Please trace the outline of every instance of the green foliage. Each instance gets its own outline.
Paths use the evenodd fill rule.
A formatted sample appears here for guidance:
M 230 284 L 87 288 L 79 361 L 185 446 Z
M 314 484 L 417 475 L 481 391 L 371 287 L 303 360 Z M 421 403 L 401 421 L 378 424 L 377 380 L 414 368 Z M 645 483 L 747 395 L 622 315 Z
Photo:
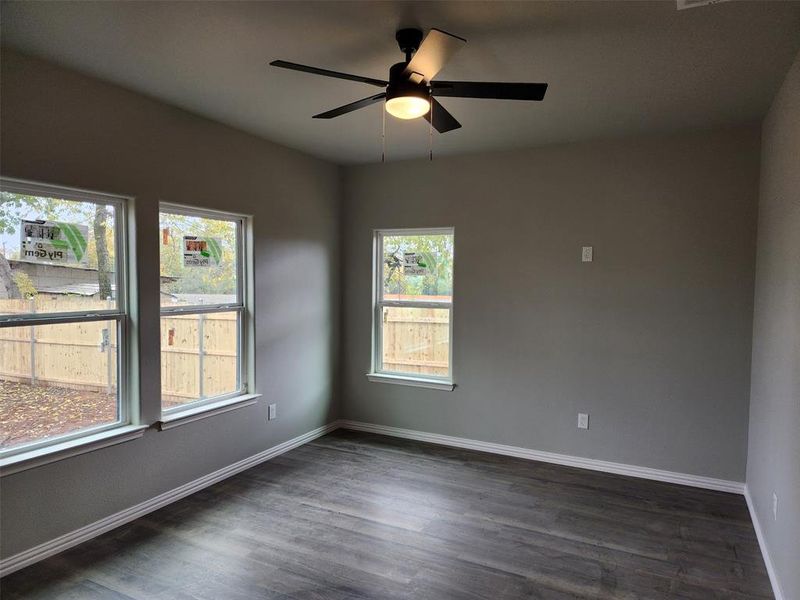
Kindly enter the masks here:
M 2 191 L 0 195 L 0 234 L 12 235 L 17 234 L 22 219 L 42 219 L 88 225 L 95 221 L 97 207 L 94 203 L 13 193 Z M 109 210 L 100 224 L 105 233 L 109 264 L 113 267 L 115 254 L 113 212 Z M 98 269 L 97 246 L 95 236 L 89 235 L 86 256 L 88 268 Z M 19 258 L 18 249 L 8 253 L 8 258 Z
M 12 193 L 0 191 L 0 235 L 13 236 L 17 234 L 22 220 L 40 219 L 79 224 L 93 224 L 94 235 L 89 235 L 86 250 L 86 266 L 97 270 L 98 285 L 101 297 L 112 296 L 112 290 L 110 273 L 114 271 L 115 260 L 114 251 L 114 234 L 113 219 L 114 211 L 101 204 L 90 202 Z M 22 296 L 30 297 L 37 294 L 27 274 L 19 273 L 12 276 Z M 19 238 L 12 241 L 12 248 L 8 258 L 19 258 Z M 8 289 L 9 283 L 5 281 L 0 281 Z
M 236 226 L 234 222 L 222 220 L 189 216 L 162 212 L 160 216 L 161 237 L 160 270 L 162 276 L 174 277 L 176 281 L 163 283 L 161 289 L 165 292 L 178 294 L 182 293 L 203 294 L 233 294 L 237 291 L 236 276 Z M 218 266 L 204 267 L 183 267 L 183 235 L 189 235 L 216 239 L 220 241 L 222 252 L 222 260 Z M 166 245 L 164 244 L 163 231 L 168 228 L 168 236 Z
M 73 222 L 84 217 L 88 220 L 89 215 L 83 207 L 87 204 L 72 201 L 7 192 L 3 191 L 0 195 L 0 234 L 14 234 L 18 232 L 18 228 L 22 219 L 29 219 L 42 218 L 50 220 L 57 220 L 70 221 L 70 216 Z M 86 222 L 86 220 L 79 220 L 76 222 Z
M 432 235 L 387 236 L 383 237 L 384 271 L 384 289 L 386 294 L 393 294 L 427 296 L 448 296 L 452 294 L 453 265 L 453 235 Z M 426 268 L 426 275 L 409 276 L 404 274 L 402 266 L 404 253 L 414 252 L 422 255 Z
M 27 273 L 20 271 L 14 271 L 12 274 L 12 278 L 16 285 L 22 297 L 27 298 L 35 297 L 38 293 L 31 279 Z
M 10 193 L 4 191 L 0 193 L 0 234 L 12 234 L 16 233 L 20 222 L 21 215 L 33 211 L 42 211 L 47 199 L 30 196 Z

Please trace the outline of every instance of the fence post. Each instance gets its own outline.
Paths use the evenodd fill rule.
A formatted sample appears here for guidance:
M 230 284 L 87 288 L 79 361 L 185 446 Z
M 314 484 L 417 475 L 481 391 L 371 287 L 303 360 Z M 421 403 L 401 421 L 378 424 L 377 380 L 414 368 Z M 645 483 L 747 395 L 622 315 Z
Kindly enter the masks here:
M 107 341 L 106 350 L 107 372 L 107 394 L 111 396 L 112 390 L 112 363 L 111 352 L 114 347 L 111 341 L 110 329 L 108 326 L 111 322 L 106 322 Z M 112 306 L 111 302 L 112 300 L 111 296 L 108 296 L 106 300 L 108 310 L 111 310 Z
M 205 325 L 206 317 L 205 313 L 201 312 L 198 316 L 197 323 L 197 363 L 199 376 L 197 389 L 198 393 L 198 399 L 203 400 L 203 372 L 205 359 L 204 355 L 206 351 L 202 348 L 204 344 L 203 339 L 205 335 L 203 331 Z M 204 298 L 200 298 L 199 304 L 205 304 Z
M 35 326 L 31 325 L 30 330 L 30 353 L 31 375 L 31 386 L 35 385 L 36 379 L 36 368 L 35 364 L 36 360 L 35 343 Z M 31 296 L 29 299 L 30 305 L 30 311 L 32 314 L 36 312 L 35 297 Z
M 204 328 L 205 314 L 200 312 L 198 324 L 199 348 L 199 399 L 204 398 Z

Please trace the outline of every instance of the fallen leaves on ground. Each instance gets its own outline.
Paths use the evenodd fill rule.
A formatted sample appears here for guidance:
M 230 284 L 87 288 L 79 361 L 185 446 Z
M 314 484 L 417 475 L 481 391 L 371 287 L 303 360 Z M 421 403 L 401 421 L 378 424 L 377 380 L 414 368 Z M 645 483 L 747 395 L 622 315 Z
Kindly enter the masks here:
M 117 418 L 117 402 L 115 393 L 109 394 L 105 391 L 99 392 L 0 380 L 0 448 L 6 448 L 46 438 L 62 435 L 87 428 L 115 422 Z

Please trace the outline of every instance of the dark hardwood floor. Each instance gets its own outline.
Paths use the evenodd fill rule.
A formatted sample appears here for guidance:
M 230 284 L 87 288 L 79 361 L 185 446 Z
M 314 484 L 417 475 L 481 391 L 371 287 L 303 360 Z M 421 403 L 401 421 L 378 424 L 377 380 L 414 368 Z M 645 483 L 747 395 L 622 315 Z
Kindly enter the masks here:
M 11 575 L 0 582 L 3 600 L 22 598 L 117 599 L 326 599 L 477 599 L 658 598 L 715 599 L 772 598 L 769 582 L 743 497 L 362 433 L 337 431 L 66 552 Z

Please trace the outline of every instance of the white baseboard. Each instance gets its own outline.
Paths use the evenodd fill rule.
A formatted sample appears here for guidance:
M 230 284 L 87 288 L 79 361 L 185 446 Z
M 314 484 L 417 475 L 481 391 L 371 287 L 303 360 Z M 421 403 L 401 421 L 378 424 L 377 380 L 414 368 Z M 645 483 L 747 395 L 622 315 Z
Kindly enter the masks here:
M 766 543 L 766 540 L 748 487 L 745 486 L 744 495 L 755 531 L 761 552 L 764 560 L 775 598 L 775 600 L 784 600 L 785 597 L 778 579 L 777 573 L 772 562 Z
M 339 427 L 339 422 L 335 421 L 294 438 L 247 458 L 192 481 L 131 507 L 0 561 L 0 577 L 4 576 L 70 548 L 165 506 L 229 477 L 331 432 Z
M 520 447 L 499 444 L 470 439 L 347 420 L 343 420 L 338 422 L 342 428 L 379 434 L 492 453 L 580 468 L 696 487 L 739 494 L 744 494 L 744 483 L 625 464 L 528 449 Z

